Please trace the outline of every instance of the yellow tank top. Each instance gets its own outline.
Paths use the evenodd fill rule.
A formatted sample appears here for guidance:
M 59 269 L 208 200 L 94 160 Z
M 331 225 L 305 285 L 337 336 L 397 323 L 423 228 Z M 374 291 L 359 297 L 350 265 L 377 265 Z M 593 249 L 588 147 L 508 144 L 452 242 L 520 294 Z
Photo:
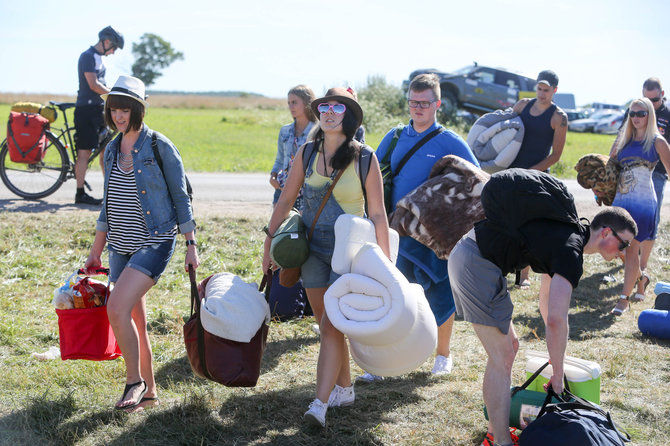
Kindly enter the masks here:
M 333 192 L 333 196 L 345 213 L 363 217 L 365 202 L 359 177 L 356 170 L 356 162 L 351 162 L 335 186 Z M 330 181 L 330 178 L 320 175 L 316 168 L 318 160 L 320 162 L 323 153 L 319 152 L 312 163 L 313 174 L 304 181 L 312 187 L 317 188 L 322 187 Z

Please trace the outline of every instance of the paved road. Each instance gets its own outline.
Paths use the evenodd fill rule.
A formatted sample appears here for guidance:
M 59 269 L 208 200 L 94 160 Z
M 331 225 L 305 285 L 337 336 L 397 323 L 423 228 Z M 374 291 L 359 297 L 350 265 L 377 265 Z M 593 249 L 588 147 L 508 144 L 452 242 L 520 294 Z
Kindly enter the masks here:
M 251 214 L 252 216 L 269 214 L 273 192 L 266 174 L 206 173 L 189 173 L 189 177 L 194 190 L 194 204 L 196 213 L 222 213 L 226 215 L 238 215 Z M 75 209 L 80 208 L 72 204 L 75 191 L 75 181 L 70 179 L 56 193 L 42 200 L 36 201 L 26 201 L 14 196 L 4 185 L 0 183 L 0 210 L 7 210 L 36 212 Z M 580 215 L 591 217 L 598 211 L 592 192 L 581 187 L 576 180 L 565 180 L 568 189 L 574 196 Z M 102 176 L 100 172 L 88 172 L 87 179 L 93 189 L 92 195 L 98 197 L 102 196 Z M 670 217 L 670 204 L 666 204 L 662 213 L 663 220 L 667 221 Z M 670 197 L 670 184 L 666 185 L 665 197 Z

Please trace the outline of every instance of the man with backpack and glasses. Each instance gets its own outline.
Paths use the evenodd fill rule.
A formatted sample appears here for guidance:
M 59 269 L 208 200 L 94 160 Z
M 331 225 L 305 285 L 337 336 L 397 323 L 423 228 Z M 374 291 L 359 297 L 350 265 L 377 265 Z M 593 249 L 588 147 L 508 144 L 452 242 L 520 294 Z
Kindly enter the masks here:
M 546 326 L 546 342 L 553 373 L 549 383 L 558 395 L 563 391 L 563 365 L 568 337 L 568 312 L 573 289 L 577 287 L 583 271 L 583 254 L 599 254 L 608 262 L 628 246 L 637 233 L 637 226 L 627 210 L 611 206 L 596 215 L 591 224 L 582 224 L 575 209 L 574 200 L 563 183 L 546 173 L 534 170 L 513 168 L 492 175 L 482 191 L 481 200 L 486 217 L 461 239 L 450 254 L 448 270 L 457 311 L 472 325 L 488 356 L 483 385 L 483 396 L 489 418 L 489 428 L 483 446 L 516 444 L 510 433 L 509 426 L 511 370 L 519 345 L 512 323 L 513 304 L 507 286 L 506 274 L 529 266 L 536 272 L 542 274 L 539 296 L 539 309 Z

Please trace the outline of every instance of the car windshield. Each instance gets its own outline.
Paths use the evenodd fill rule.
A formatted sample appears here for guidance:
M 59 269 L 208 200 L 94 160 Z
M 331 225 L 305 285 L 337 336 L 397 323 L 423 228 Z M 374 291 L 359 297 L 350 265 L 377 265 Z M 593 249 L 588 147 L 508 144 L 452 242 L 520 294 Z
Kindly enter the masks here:
M 455 74 L 460 75 L 467 74 L 468 74 L 473 71 L 479 67 L 472 65 L 470 65 L 457 70 L 452 73 Z

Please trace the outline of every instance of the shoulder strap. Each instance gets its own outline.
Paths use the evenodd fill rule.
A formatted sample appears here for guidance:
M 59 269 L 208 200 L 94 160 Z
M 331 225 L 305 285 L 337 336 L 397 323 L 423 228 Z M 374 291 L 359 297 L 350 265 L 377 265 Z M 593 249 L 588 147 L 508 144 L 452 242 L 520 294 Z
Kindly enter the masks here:
M 302 155 L 303 166 L 303 170 L 304 174 L 306 174 L 308 166 L 312 158 L 316 152 L 316 145 L 314 141 L 310 141 L 305 144 Z
M 435 136 L 444 131 L 444 127 L 440 126 L 434 130 L 427 135 L 423 138 L 409 151 L 404 156 L 399 163 L 393 176 L 396 176 L 413 155 L 424 145 Z
M 398 125 L 395 129 L 395 131 L 391 141 L 387 150 L 381 162 L 383 164 L 390 163 L 390 159 L 393 152 L 396 146 L 400 136 L 404 128 L 404 125 Z
M 346 169 L 340 169 L 334 179 L 321 202 L 319 209 L 317 211 L 313 220 L 309 235 L 308 240 L 311 240 L 315 227 L 319 217 L 335 186 Z
M 163 168 L 163 163 L 162 158 L 158 149 L 157 139 L 157 135 L 155 131 L 152 131 L 151 141 L 151 145 L 154 156 L 163 175 L 165 178 L 165 174 Z M 185 175 L 187 194 L 192 202 L 193 192 L 192 187 L 189 180 L 187 176 Z

